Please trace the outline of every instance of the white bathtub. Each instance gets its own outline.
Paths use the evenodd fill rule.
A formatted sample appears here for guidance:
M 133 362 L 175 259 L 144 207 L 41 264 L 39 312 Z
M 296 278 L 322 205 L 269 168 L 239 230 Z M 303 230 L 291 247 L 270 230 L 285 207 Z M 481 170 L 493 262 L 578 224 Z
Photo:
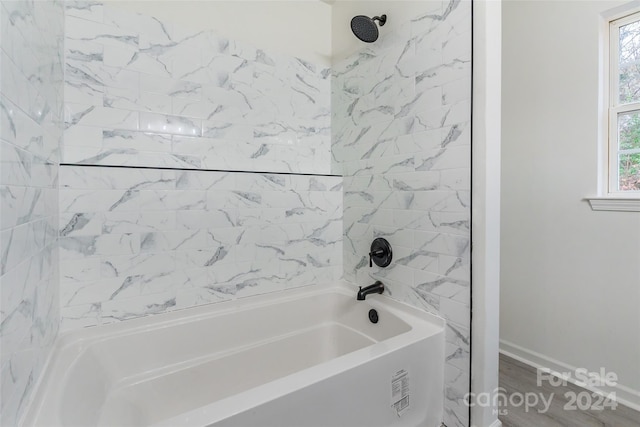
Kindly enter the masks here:
M 73 332 L 60 337 L 24 420 L 26 426 L 274 426 L 439 426 L 442 419 L 444 348 L 444 324 L 441 319 L 380 295 L 369 295 L 365 301 L 356 301 L 355 288 L 342 285 L 329 288 L 312 287 L 201 307 Z M 379 323 L 372 324 L 367 315 L 372 307 L 379 313 Z

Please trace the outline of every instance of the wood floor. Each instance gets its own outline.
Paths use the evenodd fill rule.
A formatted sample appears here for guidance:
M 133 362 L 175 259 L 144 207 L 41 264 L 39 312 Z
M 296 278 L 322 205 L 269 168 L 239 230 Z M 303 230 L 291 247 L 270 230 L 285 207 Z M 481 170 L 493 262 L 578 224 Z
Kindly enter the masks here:
M 507 398 L 507 405 L 500 407 L 504 410 L 499 417 L 504 427 L 636 427 L 640 427 L 640 413 L 619 404 L 615 410 L 608 409 L 598 410 L 589 409 L 585 410 L 565 410 L 565 405 L 571 405 L 577 403 L 564 396 L 568 391 L 570 395 L 586 391 L 570 383 L 565 386 L 554 387 L 544 380 L 539 388 L 536 383 L 537 379 L 536 369 L 506 356 L 500 354 L 499 379 L 499 386 L 505 389 Z M 539 396 L 543 394 L 547 403 L 553 395 L 547 412 L 539 414 L 538 410 L 543 411 L 545 404 L 540 400 L 537 405 L 527 409 L 524 404 L 520 405 L 515 393 L 534 393 Z M 590 406 L 595 403 L 597 396 L 592 398 L 584 395 L 582 406 Z M 512 394 L 515 405 L 509 403 Z M 530 394 L 530 402 L 534 402 L 533 394 Z

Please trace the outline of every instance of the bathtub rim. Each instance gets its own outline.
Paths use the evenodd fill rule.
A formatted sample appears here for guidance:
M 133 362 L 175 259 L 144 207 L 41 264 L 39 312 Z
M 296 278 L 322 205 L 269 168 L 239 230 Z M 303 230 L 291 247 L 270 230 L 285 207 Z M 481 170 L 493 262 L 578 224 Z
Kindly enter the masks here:
M 358 287 L 344 279 L 330 284 L 317 284 L 240 298 L 141 317 L 94 327 L 90 327 L 62 332 L 57 338 L 48 356 L 21 418 L 17 426 L 33 426 L 41 411 L 44 402 L 43 398 L 49 389 L 48 382 L 52 381 L 50 370 L 56 362 L 71 365 L 94 343 L 105 341 L 117 336 L 134 335 L 138 333 L 191 323 L 227 314 L 242 312 L 279 303 L 289 302 L 308 297 L 330 293 L 337 293 L 355 299 Z M 368 295 L 366 301 L 357 301 L 357 304 L 365 304 L 386 310 L 410 324 L 411 330 L 383 341 L 392 344 L 400 340 L 405 341 L 411 337 L 412 342 L 417 342 L 417 338 L 424 339 L 435 335 L 444 334 L 446 323 L 445 319 L 385 295 Z M 361 358 L 364 348 L 339 357 L 342 362 L 347 362 L 347 366 L 342 369 L 336 369 L 330 361 L 308 368 L 304 372 L 311 371 L 311 375 L 315 377 L 324 370 L 332 370 L 333 375 L 353 367 L 356 358 Z M 411 318 L 424 322 L 431 326 L 415 329 Z M 260 393 L 269 384 L 264 384 L 242 393 Z M 281 384 L 293 375 L 301 375 L 302 371 L 273 381 L 272 383 Z M 372 357 L 379 358 L 392 350 L 380 351 L 380 345 Z M 207 408 L 220 402 L 230 403 L 234 395 L 205 406 Z M 66 352 L 72 347 L 78 348 L 70 359 Z M 160 427 L 171 421 L 175 417 L 152 425 Z M 191 412 L 204 409 L 199 408 Z M 403 346 L 411 344 L 406 342 Z
M 57 338 L 50 356 L 56 350 L 60 350 L 86 340 L 93 342 L 105 340 L 124 332 L 128 335 L 147 330 L 160 329 L 165 326 L 180 325 L 226 314 L 246 311 L 279 302 L 293 301 L 307 296 L 311 296 L 334 292 L 355 298 L 358 289 L 356 285 L 343 280 L 336 284 L 326 285 L 312 285 L 218 302 L 135 318 L 108 324 L 77 329 L 61 332 Z M 441 317 L 392 298 L 385 294 L 368 295 L 366 300 L 358 303 L 366 303 L 373 306 L 380 305 L 393 309 L 394 314 L 405 313 L 429 322 L 440 328 L 444 328 L 446 321 Z M 47 367 L 52 357 L 48 357 L 45 367 Z

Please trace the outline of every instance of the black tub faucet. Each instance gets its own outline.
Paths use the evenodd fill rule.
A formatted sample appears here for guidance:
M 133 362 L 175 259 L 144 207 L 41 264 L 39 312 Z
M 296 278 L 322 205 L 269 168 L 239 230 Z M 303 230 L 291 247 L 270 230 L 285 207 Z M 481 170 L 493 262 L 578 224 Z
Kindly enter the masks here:
M 381 295 L 384 291 L 384 285 L 381 281 L 376 281 L 375 283 L 371 285 L 364 288 L 360 287 L 360 288 L 357 294 L 357 300 L 365 300 L 366 296 L 369 294 L 377 293 Z

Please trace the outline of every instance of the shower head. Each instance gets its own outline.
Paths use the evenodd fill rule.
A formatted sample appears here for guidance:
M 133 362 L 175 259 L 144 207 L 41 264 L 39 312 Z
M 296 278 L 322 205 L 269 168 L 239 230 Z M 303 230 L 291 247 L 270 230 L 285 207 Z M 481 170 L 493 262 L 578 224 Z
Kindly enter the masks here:
M 351 28 L 355 36 L 362 41 L 368 43 L 374 42 L 378 39 L 379 33 L 378 27 L 374 21 L 379 21 L 379 25 L 382 26 L 386 23 L 387 16 L 383 14 L 380 17 L 376 16 L 372 18 L 362 15 L 355 16 L 351 21 Z

